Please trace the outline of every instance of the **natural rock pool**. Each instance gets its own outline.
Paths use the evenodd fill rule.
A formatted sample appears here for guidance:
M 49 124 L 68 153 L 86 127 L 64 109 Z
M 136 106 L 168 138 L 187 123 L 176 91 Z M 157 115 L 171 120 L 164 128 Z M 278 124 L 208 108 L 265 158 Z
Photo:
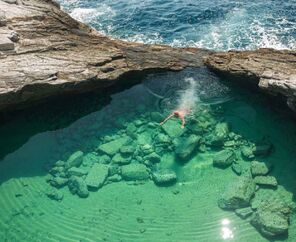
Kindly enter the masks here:
M 271 240 L 296 241 L 296 229 L 294 196 L 296 192 L 296 164 L 295 160 L 296 126 L 289 111 L 281 105 L 254 91 L 242 89 L 216 77 L 204 68 L 172 73 L 149 74 L 138 84 L 115 91 L 106 91 L 59 99 L 6 116 L 6 121 L 1 123 L 0 154 L 0 237 L 2 241 L 221 241 L 266 241 Z M 188 108 L 185 127 L 181 129 L 181 121 L 175 116 L 162 126 L 158 124 L 177 108 Z

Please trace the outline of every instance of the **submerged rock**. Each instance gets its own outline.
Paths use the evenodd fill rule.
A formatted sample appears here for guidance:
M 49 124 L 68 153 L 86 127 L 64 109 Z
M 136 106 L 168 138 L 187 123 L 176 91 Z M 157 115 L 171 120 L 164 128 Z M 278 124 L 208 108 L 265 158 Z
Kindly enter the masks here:
M 213 164 L 215 167 L 222 168 L 226 168 L 228 167 L 235 161 L 236 157 L 235 153 L 231 150 L 230 149 L 226 149 L 217 153 L 213 159 Z
M 268 173 L 270 169 L 270 164 L 262 162 L 254 161 L 252 161 L 251 164 L 251 172 L 253 176 L 264 175 L 268 174 Z
M 164 120 L 164 116 L 158 112 L 151 112 L 150 117 L 152 121 L 159 123 L 163 121 Z
M 119 153 L 118 153 L 115 155 L 114 156 L 111 161 L 113 164 L 117 164 L 122 165 L 128 164 L 132 161 L 131 160 L 130 158 L 126 158 L 124 157 Z
M 59 177 L 55 177 L 51 179 L 50 178 L 49 184 L 53 186 L 59 188 L 66 186 L 68 182 L 68 179 L 66 178 Z
M 251 207 L 248 207 L 244 208 L 236 209 L 235 212 L 237 215 L 243 219 L 245 219 L 253 214 L 253 211 Z
M 122 146 L 120 149 L 120 153 L 125 156 L 131 156 L 136 150 L 135 146 L 127 145 L 126 146 Z
M 198 146 L 201 138 L 200 136 L 194 135 L 193 134 L 188 137 L 183 138 L 183 137 L 178 139 L 177 144 L 175 151 L 177 157 L 184 161 L 188 160 L 192 155 Z
M 254 215 L 250 223 L 255 226 L 262 234 L 268 237 L 273 237 L 284 234 L 287 234 L 289 225 L 289 217 L 291 212 L 291 208 L 286 204 L 277 199 L 269 200 L 261 203 Z
M 141 164 L 132 164 L 128 165 L 122 166 L 121 173 L 123 179 L 128 181 L 133 180 L 145 180 L 149 179 L 149 171 L 145 165 Z
M 247 146 L 243 146 L 241 149 L 241 153 L 243 157 L 249 159 L 253 159 L 255 157 L 254 152 L 254 147 Z
M 154 181 L 156 185 L 161 185 L 159 186 L 168 185 L 175 183 L 177 179 L 177 176 L 175 172 L 171 170 L 160 170 L 158 171 L 153 173 L 152 178 L 153 176 L 153 181 Z
M 120 148 L 130 141 L 130 138 L 126 136 L 109 142 L 101 145 L 96 149 L 102 152 L 107 154 L 108 155 L 112 156 L 119 152 Z
M 272 144 L 266 143 L 267 144 L 262 143 L 264 144 L 256 144 L 256 146 L 254 150 L 254 154 L 257 156 L 268 156 L 271 152 L 273 147 Z
M 85 170 L 81 168 L 73 167 L 71 167 L 67 172 L 69 176 L 76 176 L 80 177 L 87 174 L 88 172 Z
M 109 170 L 107 165 L 101 164 L 95 163 L 97 164 L 94 164 L 85 179 L 85 181 L 86 185 L 90 188 L 98 189 L 102 187 L 108 175 L 108 170 Z
M 181 126 L 180 122 L 177 120 L 170 120 L 161 126 L 163 131 L 170 137 L 173 138 L 179 137 L 184 133 L 186 129 L 182 129 Z
M 156 153 L 154 152 L 144 157 L 144 159 L 149 161 L 153 163 L 159 163 L 161 161 L 161 157 Z
M 274 187 L 276 188 L 278 184 L 276 178 L 272 176 L 257 176 L 254 178 L 254 182 L 259 185 L 270 186 L 270 187 Z
M 70 177 L 68 184 L 69 189 L 72 194 L 77 194 L 79 197 L 84 198 L 88 197 L 89 195 L 89 191 L 88 191 L 86 182 L 80 177 L 79 177 L 74 176 Z
M 220 208 L 225 209 L 234 209 L 243 208 L 249 206 L 251 198 L 254 196 L 255 192 L 255 184 L 251 177 L 247 176 L 242 176 L 227 186 L 221 197 L 218 201 L 218 204 Z
M 54 189 L 50 189 L 46 191 L 46 193 L 47 197 L 48 197 L 53 200 L 58 201 L 60 201 L 58 202 L 62 201 L 64 196 L 62 192 L 58 190 Z
M 235 173 L 239 176 L 242 174 L 242 166 L 241 165 L 237 163 L 233 163 L 232 165 L 232 169 L 234 172 Z
M 74 153 L 68 158 L 66 166 L 69 168 L 72 167 L 78 167 L 82 164 L 83 160 L 83 155 L 85 154 L 81 151 L 78 151 Z

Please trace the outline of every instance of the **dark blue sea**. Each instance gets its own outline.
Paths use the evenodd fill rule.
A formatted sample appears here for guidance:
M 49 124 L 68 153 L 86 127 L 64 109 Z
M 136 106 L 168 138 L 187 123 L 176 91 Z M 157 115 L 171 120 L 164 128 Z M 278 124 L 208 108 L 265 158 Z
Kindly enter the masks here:
M 296 49 L 296 1 L 290 0 L 285 1 L 281 0 L 233 1 L 231 0 L 152 0 L 127 0 L 123 1 L 117 0 L 61 0 L 63 8 L 75 18 L 92 26 L 101 32 L 109 36 L 126 40 L 145 43 L 158 43 L 171 45 L 177 47 L 186 46 L 206 48 L 217 50 L 242 49 L 253 49 L 261 47 L 269 47 L 277 49 Z

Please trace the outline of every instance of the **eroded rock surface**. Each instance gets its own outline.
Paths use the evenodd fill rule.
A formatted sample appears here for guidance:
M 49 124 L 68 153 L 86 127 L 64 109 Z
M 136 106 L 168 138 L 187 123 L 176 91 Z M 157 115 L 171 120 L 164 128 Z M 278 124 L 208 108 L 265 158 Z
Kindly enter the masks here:
M 18 106 L 23 103 L 28 103 L 51 96 L 71 92 L 82 92 L 111 85 L 121 77 L 135 72 L 155 70 L 180 70 L 189 66 L 203 66 L 202 57 L 209 52 L 197 49 L 177 49 L 165 46 L 152 46 L 109 39 L 91 28 L 73 19 L 66 13 L 62 11 L 57 3 L 50 0 L 28 0 L 6 1 L 0 0 L 0 109 Z
M 231 51 L 223 53 L 215 53 L 211 54 L 206 58 L 205 63 L 206 65 L 216 72 L 246 83 L 247 84 L 255 84 L 261 89 L 270 94 L 277 95 L 279 94 L 287 98 L 287 104 L 292 110 L 296 111 L 296 51 L 265 49 L 261 49 L 253 51 Z

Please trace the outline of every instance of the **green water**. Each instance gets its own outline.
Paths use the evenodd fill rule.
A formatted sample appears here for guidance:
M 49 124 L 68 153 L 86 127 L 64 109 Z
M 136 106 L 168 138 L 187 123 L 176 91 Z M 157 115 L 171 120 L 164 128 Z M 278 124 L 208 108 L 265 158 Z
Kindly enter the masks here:
M 0 241 L 175 241 L 269 241 L 250 224 L 249 219 L 241 219 L 232 211 L 226 211 L 219 208 L 217 202 L 227 185 L 240 177 L 231 168 L 221 169 L 213 166 L 213 159 L 221 150 L 230 149 L 236 153 L 236 162 L 244 169 L 249 169 L 251 161 L 244 158 L 240 152 L 243 144 L 253 145 L 257 142 L 267 142 L 273 145 L 273 151 L 266 156 L 257 156 L 253 159 L 263 162 L 270 162 L 273 166 L 271 173 L 278 181 L 277 190 L 262 186 L 256 193 L 255 198 L 269 199 L 275 197 L 290 203 L 296 191 L 296 126 L 289 112 L 282 106 L 271 101 L 259 93 L 223 84 L 205 70 L 191 70 L 178 73 L 167 73 L 150 75 L 141 83 L 116 92 L 92 93 L 49 102 L 15 114 L 7 115 L 0 127 L 0 195 Z M 108 177 L 103 187 L 96 191 L 91 190 L 87 198 L 82 198 L 70 192 L 67 185 L 59 189 L 54 188 L 47 182 L 51 177 L 51 169 L 58 160 L 67 161 L 70 155 L 77 151 L 82 151 L 84 155 L 83 162 L 79 167 L 89 172 L 93 164 L 101 162 L 102 152 L 97 149 L 100 145 L 123 138 L 127 137 L 128 143 L 124 145 L 136 148 L 135 153 L 124 159 L 136 164 L 145 163 L 149 172 L 168 169 L 176 173 L 178 182 L 164 186 L 157 186 L 151 178 L 143 181 L 128 181 L 108 182 Z M 190 76 L 197 82 L 194 111 L 186 117 L 187 124 L 184 130 L 180 129 L 180 121 L 176 118 L 169 120 L 163 130 L 156 121 L 155 112 L 164 117 L 170 113 L 188 87 L 184 83 L 184 78 Z M 201 140 L 188 160 L 183 161 L 175 155 L 177 139 L 184 141 L 192 134 L 200 136 Z M 206 141 L 206 136 L 213 133 L 218 123 L 227 123 L 230 130 L 223 144 L 214 147 Z M 296 241 L 296 223 L 293 212 L 290 216 L 289 233 L 278 240 Z M 148 146 L 161 157 L 160 163 L 145 162 L 143 148 Z M 47 197 L 48 191 L 58 191 L 63 197 L 60 202 Z M 182 133 L 181 138 L 168 137 L 165 129 L 175 133 Z M 169 141 L 158 146 L 159 133 Z M 235 141 L 231 137 L 237 137 L 234 146 L 225 147 L 225 141 Z M 106 165 L 113 165 L 113 161 L 105 161 Z M 202 131 L 193 128 L 197 123 Z

